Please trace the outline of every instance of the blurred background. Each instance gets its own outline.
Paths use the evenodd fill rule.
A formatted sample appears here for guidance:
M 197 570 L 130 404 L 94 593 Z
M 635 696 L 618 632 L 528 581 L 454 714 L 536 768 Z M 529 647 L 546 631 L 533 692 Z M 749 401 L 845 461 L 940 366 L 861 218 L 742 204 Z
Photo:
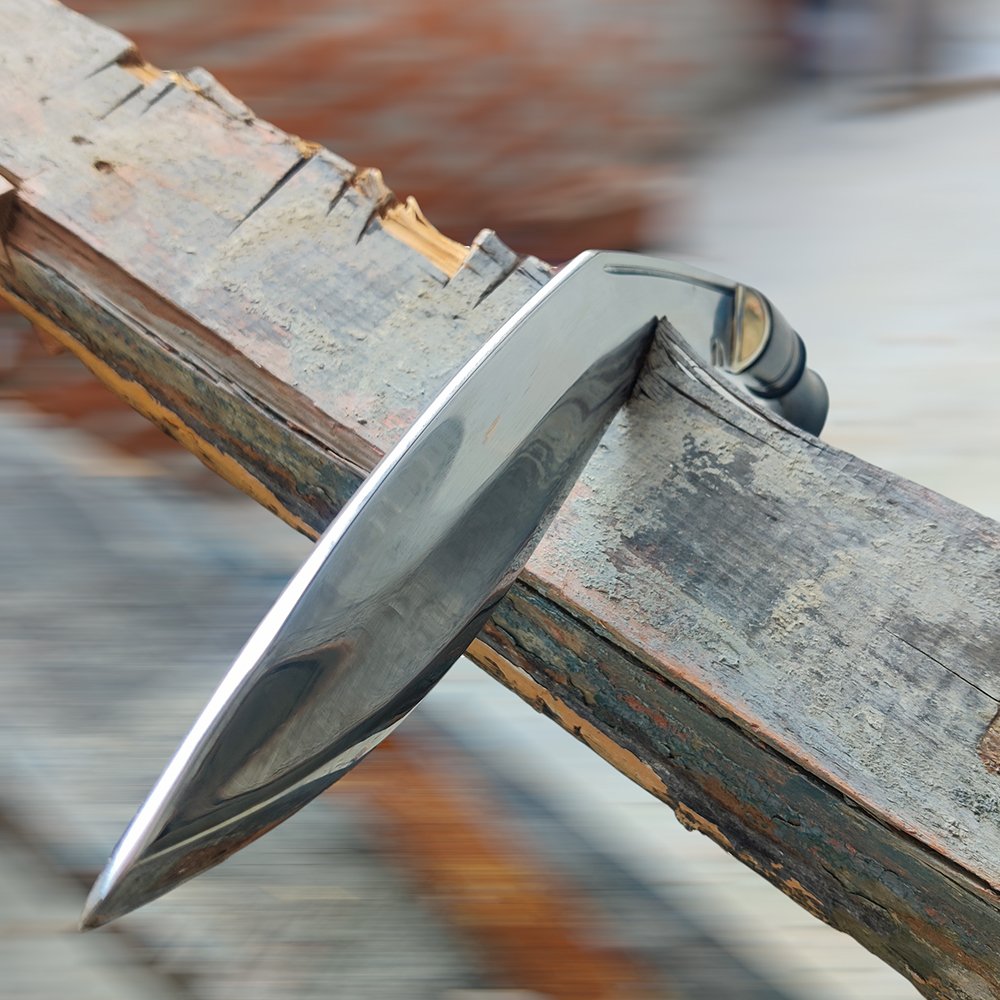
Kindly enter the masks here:
M 15 997 L 309 997 L 522 1000 L 529 998 L 914 998 L 916 991 L 849 939 L 826 928 L 701 836 L 682 830 L 670 812 L 467 663 L 458 666 L 389 746 L 313 806 L 227 864 L 107 931 L 80 938 L 73 930 L 87 884 L 242 642 L 309 545 L 225 486 L 11 313 L 0 313 L 0 567 L 0 946 L 4 988 Z M 202 64 L 262 117 L 384 173 L 398 195 L 414 194 L 437 227 L 464 242 L 489 225 L 517 249 L 558 263 L 591 246 L 662 251 L 761 287 L 802 334 L 832 393 L 828 441 L 1000 518 L 1000 297 L 995 276 L 1000 245 L 1000 6 L 980 0 L 506 0 L 464 5 L 435 0 L 271 0 L 77 0 L 74 7 L 130 35 L 153 64 L 180 69 Z

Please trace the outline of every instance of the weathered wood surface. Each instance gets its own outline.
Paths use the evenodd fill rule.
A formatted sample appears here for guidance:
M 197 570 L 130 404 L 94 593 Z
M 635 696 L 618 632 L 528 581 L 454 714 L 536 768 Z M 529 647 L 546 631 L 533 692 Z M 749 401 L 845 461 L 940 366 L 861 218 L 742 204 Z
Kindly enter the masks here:
M 741 405 L 692 364 L 664 331 L 631 405 L 621 414 L 519 583 L 471 652 L 479 664 L 673 807 L 685 823 L 706 833 L 822 918 L 853 935 L 908 976 L 928 996 L 982 998 L 1000 995 L 1000 826 L 1000 751 L 992 727 L 1000 702 L 1000 526 L 930 492 L 793 431 Z M 425 225 L 414 206 L 397 205 L 377 177 L 261 122 L 207 77 L 162 73 L 142 63 L 124 39 L 44 0 L 0 0 L 5 98 L 0 107 L 0 173 L 16 190 L 0 253 L 0 282 L 11 302 L 82 357 L 100 377 L 240 488 L 308 535 L 321 530 L 364 474 L 475 347 L 544 282 L 548 270 L 534 259 L 519 260 L 489 233 L 467 252 Z

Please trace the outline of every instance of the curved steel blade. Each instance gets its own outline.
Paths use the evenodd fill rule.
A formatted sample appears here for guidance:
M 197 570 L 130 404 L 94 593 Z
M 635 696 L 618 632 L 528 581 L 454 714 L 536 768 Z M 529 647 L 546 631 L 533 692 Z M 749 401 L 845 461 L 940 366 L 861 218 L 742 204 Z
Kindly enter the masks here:
M 461 370 L 345 506 L 252 636 L 126 831 L 89 896 L 82 924 L 94 927 L 141 905 L 218 862 L 291 815 L 356 764 L 399 723 L 466 648 L 514 580 L 634 382 L 658 316 L 665 316 L 706 355 L 712 333 L 732 318 L 732 283 L 660 260 L 619 253 L 587 253 L 576 259 L 516 314 Z

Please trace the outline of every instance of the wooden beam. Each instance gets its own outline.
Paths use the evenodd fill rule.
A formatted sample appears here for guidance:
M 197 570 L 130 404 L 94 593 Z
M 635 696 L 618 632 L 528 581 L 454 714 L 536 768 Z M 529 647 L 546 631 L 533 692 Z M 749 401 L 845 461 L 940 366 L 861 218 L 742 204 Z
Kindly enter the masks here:
M 684 823 L 709 835 L 819 917 L 846 931 L 904 973 L 929 997 L 984 998 L 1000 995 L 1000 846 L 997 712 L 1000 705 L 1000 525 L 774 421 L 740 403 L 692 360 L 664 327 L 634 400 L 615 423 L 539 550 L 471 653 L 481 666 L 671 806 Z M 241 489 L 306 534 L 319 533 L 377 459 L 473 350 L 548 278 L 544 264 L 519 258 L 487 231 L 467 251 L 434 231 L 413 206 L 396 201 L 378 177 L 260 121 L 203 73 L 185 77 L 145 65 L 126 40 L 46 0 L 0 0 L 5 101 L 0 106 L 0 173 L 17 192 L 0 259 L 2 293 L 34 322 L 79 355 L 102 380 Z

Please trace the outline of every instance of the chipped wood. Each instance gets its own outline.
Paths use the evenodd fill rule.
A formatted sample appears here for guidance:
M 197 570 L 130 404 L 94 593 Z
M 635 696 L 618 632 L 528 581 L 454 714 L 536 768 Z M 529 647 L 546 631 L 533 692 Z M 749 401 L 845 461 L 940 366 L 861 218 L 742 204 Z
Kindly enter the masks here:
M 992 944 L 1000 932 L 1000 796 L 992 732 L 1000 703 L 1000 525 L 796 431 L 738 402 L 662 327 L 633 402 L 620 414 L 529 566 L 470 652 L 487 670 L 818 916 L 859 939 L 933 997 L 984 998 L 1000 995 L 1000 965 Z M 146 70 L 126 40 L 44 0 L 0 0 L 7 32 L 0 47 L 9 100 L 0 108 L 0 175 L 17 180 L 17 210 L 4 236 L 0 280 L 11 303 L 85 360 L 98 376 L 235 484 L 308 535 L 322 530 L 360 481 L 464 360 L 548 278 L 549 269 L 485 232 L 468 248 L 438 241 L 415 207 L 392 196 L 379 177 L 262 122 L 208 81 L 181 86 L 179 75 Z

